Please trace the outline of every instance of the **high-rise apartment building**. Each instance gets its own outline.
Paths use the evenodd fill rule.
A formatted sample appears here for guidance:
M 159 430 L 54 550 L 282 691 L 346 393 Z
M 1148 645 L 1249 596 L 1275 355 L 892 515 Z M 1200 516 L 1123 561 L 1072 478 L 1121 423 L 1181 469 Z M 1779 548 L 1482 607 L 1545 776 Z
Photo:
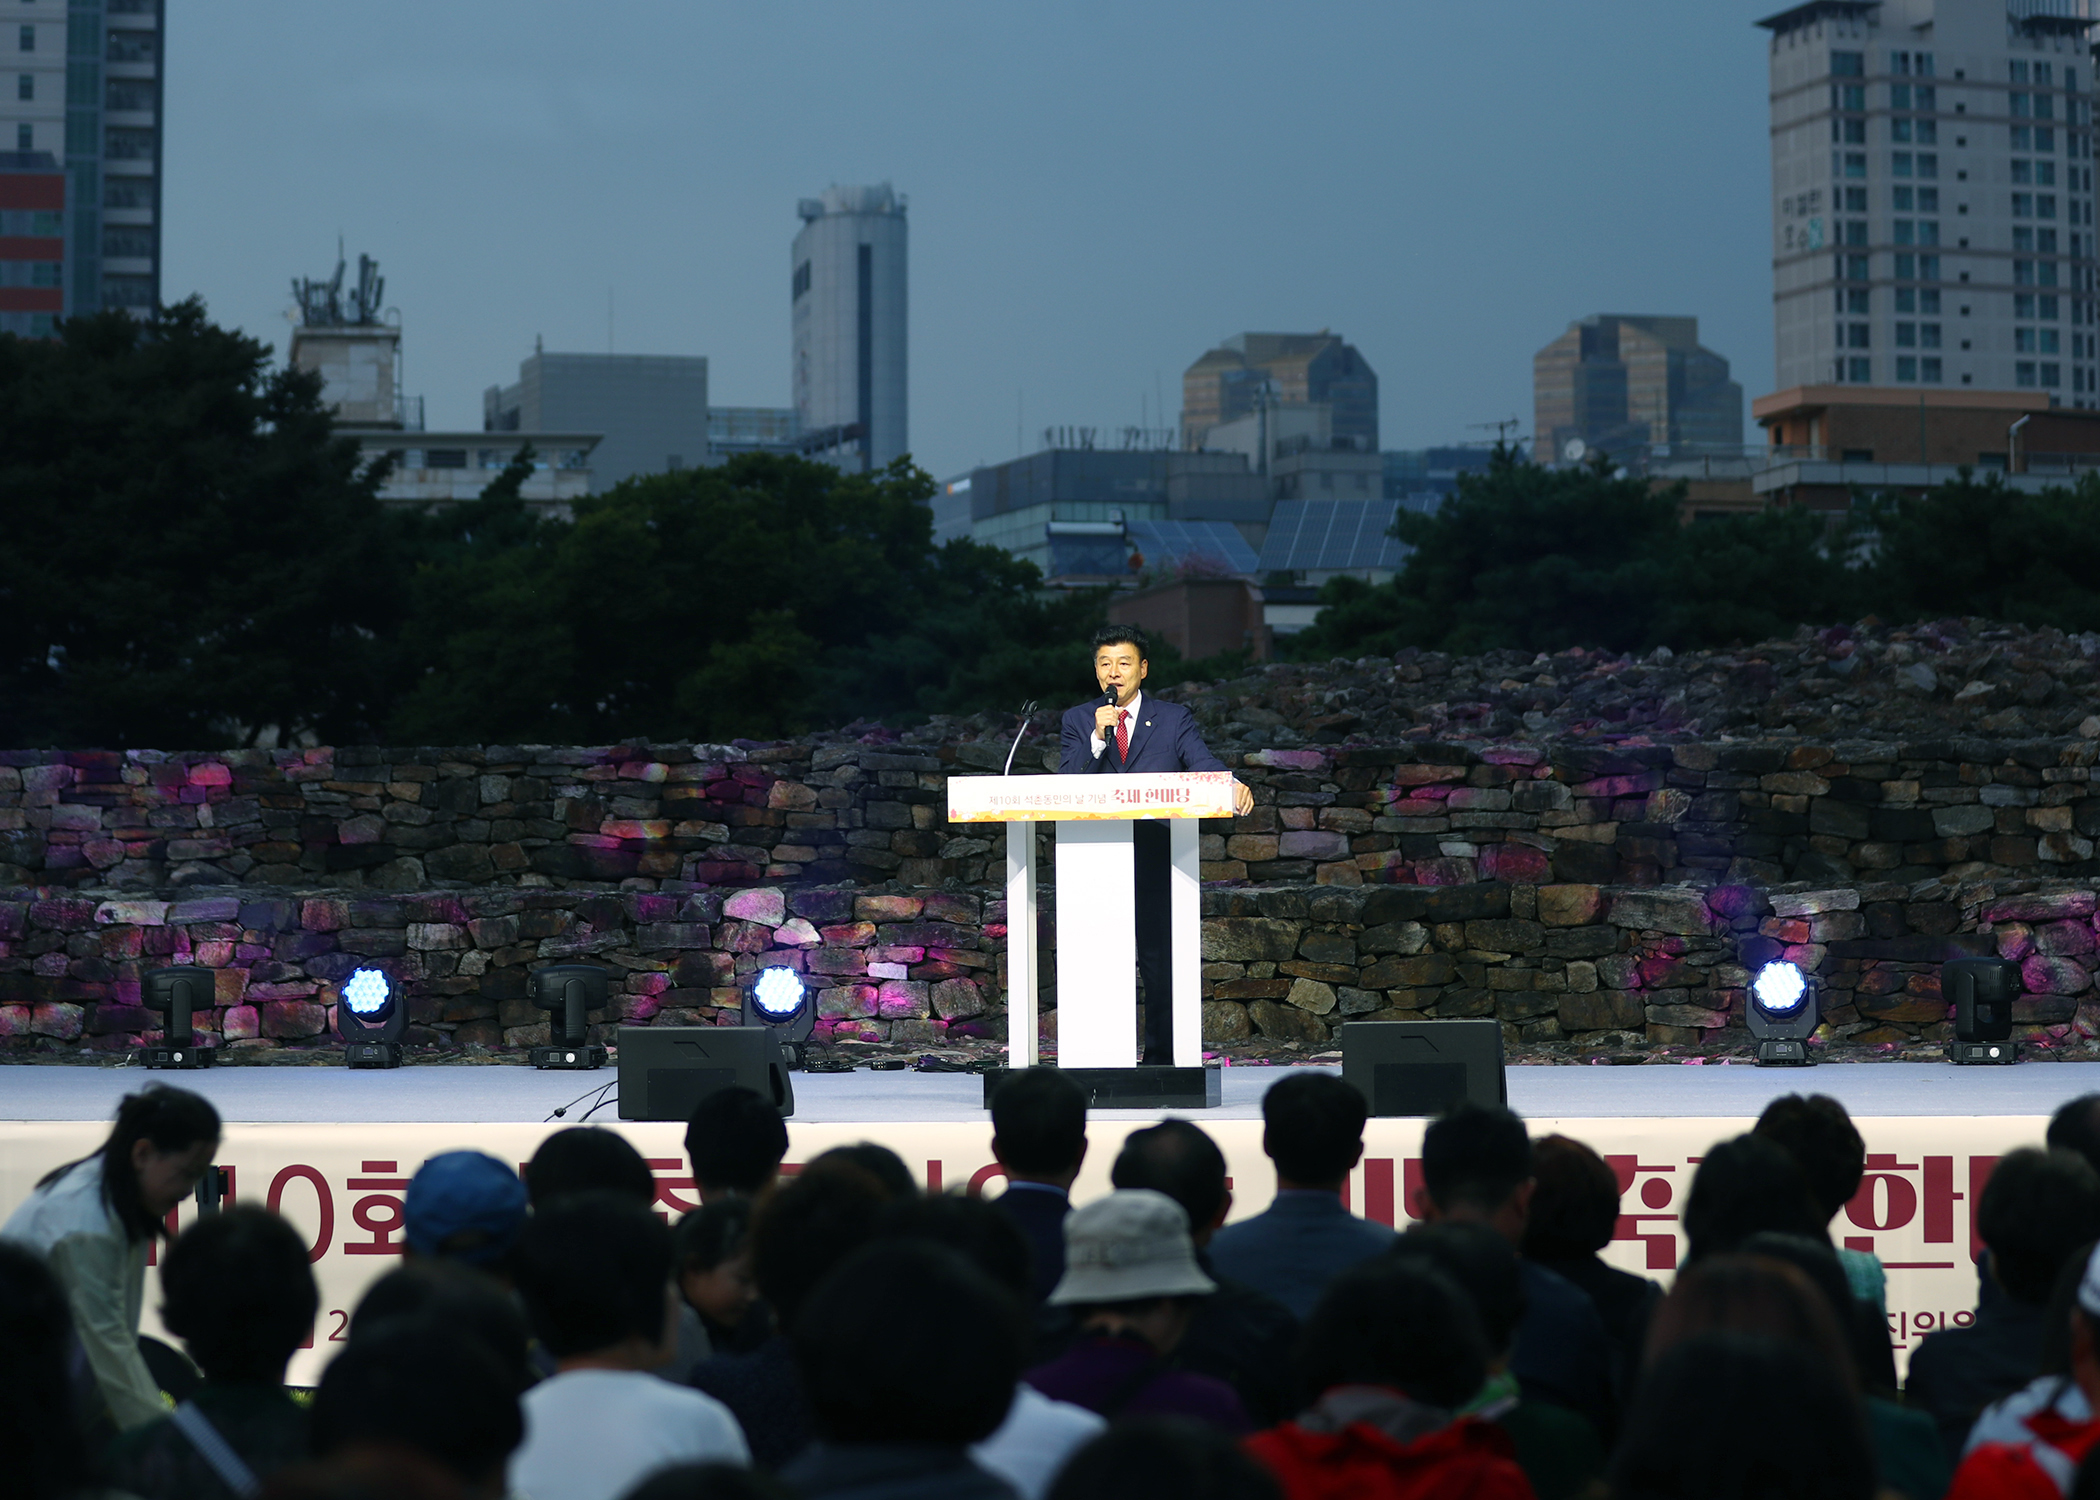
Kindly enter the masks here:
M 1759 22 L 1770 34 L 1777 385 L 1782 389 L 1836 385 L 2039 391 L 2076 407 L 2100 405 L 2095 289 L 2092 7 L 2089 0 L 1811 0 Z
M 854 470 L 878 469 L 909 452 L 907 396 L 907 228 L 904 199 L 887 183 L 871 187 L 831 187 L 820 198 L 800 200 L 797 211 L 804 224 L 792 246 L 792 396 L 807 451 Z
M 1329 408 L 1328 432 L 1336 446 L 1364 453 L 1378 452 L 1378 388 L 1376 375 L 1363 357 L 1340 337 L 1323 330 L 1316 334 L 1276 334 L 1246 333 L 1229 338 L 1197 360 L 1184 374 L 1184 397 L 1181 424 L 1184 448 L 1202 449 L 1210 429 L 1260 412 L 1265 406 L 1323 404 Z
M 0 22 L 0 152 L 46 157 L 64 173 L 62 312 L 71 316 L 113 307 L 148 316 L 160 303 L 161 236 L 162 62 L 164 0 L 17 0 Z M 16 322 L 50 314 L 39 308 L 0 308 L 0 327 L 29 332 Z
M 1534 357 L 1535 451 L 1541 462 L 1571 459 L 1590 449 L 1620 455 L 1677 456 L 1740 450 L 1743 438 L 1743 393 L 1725 358 L 1699 344 L 1697 318 L 1599 314 L 1572 322 L 1566 332 Z

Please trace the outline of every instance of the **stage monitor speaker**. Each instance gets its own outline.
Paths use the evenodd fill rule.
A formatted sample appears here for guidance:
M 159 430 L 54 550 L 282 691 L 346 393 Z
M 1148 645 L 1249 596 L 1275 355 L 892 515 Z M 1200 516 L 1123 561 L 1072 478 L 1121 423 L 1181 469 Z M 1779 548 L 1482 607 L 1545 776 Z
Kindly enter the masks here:
M 1339 1027 L 1343 1077 L 1365 1095 L 1373 1117 L 1431 1117 L 1463 1101 L 1495 1106 L 1507 1103 L 1501 1024 L 1492 1020 L 1443 1020 L 1419 1022 L 1348 1022 Z
M 725 1087 L 746 1086 L 772 1102 L 783 1117 L 793 1116 L 794 1098 L 788 1070 L 790 1058 L 769 1027 L 622 1027 L 618 1033 L 618 1118 L 630 1120 L 687 1121 L 702 1098 Z

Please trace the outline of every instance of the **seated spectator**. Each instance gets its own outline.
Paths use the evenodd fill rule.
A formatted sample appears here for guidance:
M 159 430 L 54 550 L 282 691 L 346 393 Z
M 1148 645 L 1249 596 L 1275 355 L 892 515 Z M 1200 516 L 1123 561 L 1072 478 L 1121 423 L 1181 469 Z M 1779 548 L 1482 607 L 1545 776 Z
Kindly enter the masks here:
M 1008 1292 L 1025 1309 L 1033 1296 L 1029 1247 L 1011 1218 L 980 1197 L 916 1197 L 890 1204 L 881 1219 L 880 1237 L 938 1244 L 956 1252 Z M 1082 1407 L 1048 1398 L 1026 1384 L 1017 1382 L 1011 1409 L 997 1430 L 970 1450 L 976 1463 L 1009 1483 L 1026 1500 L 1039 1500 L 1071 1454 L 1106 1427 L 1102 1418 Z
M 626 1493 L 625 1500 L 794 1500 L 776 1480 L 761 1472 L 743 1467 L 723 1464 L 676 1465 L 656 1472 Z
M 1461 1414 L 1481 1417 L 1499 1427 L 1514 1443 L 1514 1456 L 1540 1500 L 1561 1500 L 1584 1493 L 1601 1475 L 1606 1455 L 1600 1437 L 1586 1419 L 1552 1402 L 1526 1398 L 1508 1365 L 1524 1313 L 1523 1278 L 1518 1256 L 1503 1237 L 1486 1225 L 1448 1221 L 1410 1227 L 1391 1252 L 1393 1258 L 1431 1266 L 1466 1294 L 1479 1321 L 1487 1351 L 1487 1380 L 1460 1408 Z
M 894 1150 L 876 1143 L 865 1141 L 828 1149 L 812 1159 L 809 1167 L 814 1168 L 823 1163 L 846 1163 L 865 1171 L 881 1185 L 886 1197 L 894 1200 L 915 1197 L 919 1192 L 919 1186 L 906 1163 Z
M 1275 1165 L 1277 1187 L 1272 1203 L 1264 1212 L 1216 1231 L 1208 1249 L 1211 1262 L 1228 1277 L 1276 1299 L 1300 1320 L 1307 1318 L 1334 1276 L 1391 1246 L 1395 1231 L 1353 1215 L 1341 1202 L 1341 1189 L 1362 1153 L 1368 1107 L 1360 1091 L 1333 1073 L 1295 1070 L 1263 1094 L 1263 1149 Z
M 1858 1405 L 1839 1367 L 1794 1342 L 1732 1331 L 1701 1333 L 1674 1343 L 1646 1368 L 1627 1410 L 1625 1429 L 1610 1465 L 1608 1484 L 1613 1500 L 1872 1500 L 1876 1493 L 1873 1457 Z M 1744 1425 L 1758 1414 L 1784 1412 L 1784 1421 L 1749 1433 Z M 1670 1314 L 1667 1298 L 1657 1315 L 1658 1325 Z
M 811 1441 L 808 1409 L 788 1338 L 806 1300 L 831 1269 L 872 1238 L 880 1211 L 888 1200 L 879 1182 L 860 1168 L 842 1161 L 807 1170 L 766 1195 L 756 1209 L 752 1232 L 753 1274 L 779 1325 L 774 1335 L 749 1355 L 719 1354 L 697 1365 L 689 1377 L 693 1386 L 725 1403 L 742 1427 L 756 1465 L 777 1472 L 798 1455 Z
M 1840 1372 L 1858 1399 L 1883 1494 L 1935 1500 L 1945 1491 L 1951 1471 L 1929 1417 L 1864 1389 L 1858 1337 L 1844 1325 L 1848 1315 L 1866 1306 L 1853 1297 L 1845 1273 L 1828 1245 L 1804 1236 L 1754 1235 L 1739 1253 L 1710 1257 L 1682 1274 L 1654 1320 L 1649 1357 L 1658 1358 L 1676 1343 L 1703 1333 L 1729 1330 L 1775 1337 L 1800 1346 Z M 1882 1352 L 1867 1350 L 1869 1357 L 1885 1360 L 1886 1332 L 1881 1333 Z
M 1622 1194 L 1614 1170 L 1590 1146 L 1556 1133 L 1533 1143 L 1535 1184 L 1520 1248 L 1524 1261 L 1554 1273 L 1585 1293 L 1598 1313 L 1612 1347 L 1619 1391 L 1630 1391 L 1638 1373 L 1648 1320 L 1663 1291 L 1655 1281 L 1607 1265 L 1600 1256 L 1615 1234 Z
M 1986 1406 L 2025 1387 L 2037 1374 L 2046 1333 L 2045 1310 L 2058 1274 L 2079 1248 L 2100 1236 L 2100 1177 L 2084 1158 L 2070 1151 L 2026 1148 L 2007 1153 L 1993 1169 L 1978 1206 L 1977 1229 L 1987 1248 L 1988 1272 L 2005 1295 L 1980 1304 L 1970 1326 L 1928 1333 L 1910 1357 L 1906 1393 L 1912 1405 L 1929 1412 L 1939 1425 L 1950 1461 L 1960 1459 L 1971 1424 Z
M 1015 1490 L 973 1460 L 969 1448 L 991 1436 L 1008 1415 L 1020 1371 L 1027 1322 L 1021 1302 L 950 1249 L 929 1243 L 895 1239 L 867 1246 L 835 1269 L 795 1321 L 792 1338 L 818 1440 L 780 1476 L 805 1500 L 865 1500 L 909 1496 L 916 1500 L 1014 1500 Z M 882 1289 L 907 1289 L 909 1294 L 883 1294 Z
M 1275 1478 L 1231 1439 L 1209 1425 L 1182 1418 L 1142 1418 L 1119 1423 L 1083 1447 L 1057 1477 L 1047 1500 L 1284 1500 Z
M 1299 1323 L 1289 1310 L 1271 1296 L 1216 1272 L 1207 1249 L 1232 1207 L 1225 1158 L 1211 1137 L 1186 1120 L 1171 1119 L 1128 1135 L 1110 1173 L 1115 1188 L 1149 1188 L 1173 1198 L 1188 1216 L 1198 1266 L 1218 1288 L 1198 1304 L 1193 1321 L 1177 1350 L 1176 1363 L 1182 1369 L 1212 1375 L 1233 1386 L 1256 1426 L 1274 1425 L 1294 1409 L 1288 1371 Z
M 67 1291 L 73 1327 L 95 1381 L 82 1414 L 96 1442 L 164 1416 L 160 1386 L 143 1357 L 138 1333 L 149 1246 L 165 1232 L 164 1219 L 194 1190 L 216 1151 L 222 1130 L 217 1112 L 205 1098 L 185 1089 L 155 1084 L 122 1098 L 110 1134 L 92 1155 L 49 1171 L 0 1229 L 0 1236 L 39 1253 Z
M 1055 1067 L 1035 1067 L 1012 1072 L 997 1088 L 991 1106 L 993 1129 L 991 1151 L 1005 1174 L 1007 1186 L 996 1202 L 1019 1226 L 1032 1250 L 1034 1302 L 1043 1304 L 1063 1274 L 1065 1249 L 1062 1225 L 1070 1210 L 1069 1193 L 1086 1155 L 1087 1099 L 1076 1083 Z
M 286 1471 L 272 1485 L 324 1492 L 340 1484 L 345 1471 L 393 1472 L 393 1456 L 403 1452 L 423 1459 L 448 1476 L 462 1500 L 500 1500 L 507 1492 L 505 1465 L 523 1437 L 524 1423 L 512 1371 L 506 1370 L 480 1341 L 432 1318 L 416 1317 L 389 1321 L 348 1343 L 324 1370 L 310 1410 L 312 1446 L 322 1471 Z M 404 1492 L 390 1486 L 373 1491 L 376 1500 Z
M 2052 1150 L 2069 1150 L 2081 1156 L 2100 1173 L 2100 1093 L 2089 1093 L 2077 1097 L 2060 1106 L 2052 1116 L 2045 1134 L 2045 1146 Z
M 478 1340 L 514 1380 L 514 1389 L 521 1394 L 541 1377 L 534 1364 L 531 1334 L 516 1297 L 505 1285 L 486 1273 L 455 1262 L 410 1260 L 371 1285 L 359 1301 L 348 1322 L 348 1336 L 353 1342 L 392 1322 L 421 1318 Z
M 556 1131 L 543 1140 L 524 1170 L 524 1181 L 531 1208 L 543 1209 L 565 1194 L 613 1190 L 653 1208 L 657 1197 L 655 1178 L 640 1152 L 616 1131 L 596 1126 L 575 1126 Z
M 1458 1411 L 1484 1384 L 1489 1369 L 1488 1347 L 1470 1300 L 1447 1277 L 1420 1258 L 1395 1256 L 1353 1269 L 1336 1278 L 1306 1326 L 1298 1357 L 1299 1382 L 1316 1399 L 1298 1418 L 1249 1438 L 1247 1449 L 1278 1476 L 1288 1500 L 1353 1500 L 1357 1497 L 1467 1497 L 1471 1500 L 1529 1500 L 1532 1494 L 1506 1432 Z
M 1774 1141 L 1789 1153 L 1804 1176 L 1811 1196 L 1827 1224 L 1852 1200 L 1864 1176 L 1865 1142 L 1841 1103 L 1828 1095 L 1783 1095 L 1768 1105 L 1751 1133 Z M 1886 1317 L 1886 1280 L 1884 1268 L 1872 1251 L 1838 1248 L 1834 1251 L 1845 1271 L 1853 1296 L 1871 1307 L 1877 1319 Z
M 1079 1334 L 1067 1353 L 1028 1372 L 1027 1381 L 1046 1396 L 1087 1408 L 1113 1421 L 1125 1415 L 1180 1415 L 1207 1421 L 1229 1432 L 1245 1432 L 1252 1426 L 1233 1388 L 1216 1378 L 1172 1369 L 1170 1361 L 1193 1319 L 1195 1303 L 1215 1287 L 1196 1265 L 1184 1211 L 1163 1193 L 1121 1189 L 1072 1213 L 1066 1224 L 1066 1271 L 1049 1299 L 1052 1305 L 1074 1309 Z
M 653 1378 L 671 1352 L 676 1328 L 672 1232 L 644 1207 L 616 1193 L 568 1194 L 535 1215 L 518 1242 L 515 1264 L 518 1287 L 537 1337 L 557 1361 L 557 1373 L 524 1395 L 526 1437 L 511 1466 L 511 1485 L 536 1500 L 615 1500 L 642 1477 L 671 1463 L 705 1461 L 749 1462 L 747 1441 L 728 1410 L 712 1397 Z
M 2100 1246 L 2087 1255 L 2068 1318 L 2067 1374 L 1998 1404 L 1980 1419 L 1968 1450 L 1956 1470 L 1947 1500 L 2057 1500 L 2070 1492 L 2076 1471 L 2100 1444 L 2100 1423 L 2091 1415 L 2100 1409 Z M 2047 1398 L 2035 1400 L 2045 1386 Z
M 750 1200 L 731 1195 L 683 1215 L 674 1229 L 678 1284 L 684 1303 L 698 1321 L 698 1352 L 685 1368 L 715 1353 L 750 1352 L 770 1334 L 770 1319 L 761 1306 L 752 1267 L 750 1228 L 752 1213 Z
M 1713 1145 L 1695 1173 L 1682 1216 L 1682 1226 L 1688 1241 L 1687 1265 L 1710 1255 L 1732 1252 L 1751 1236 L 1764 1231 L 1804 1235 L 1828 1244 L 1828 1219 L 1817 1207 L 1801 1169 L 1787 1149 L 1765 1136 L 1746 1134 Z
M 1535 1186 L 1531 1146 L 1522 1120 L 1506 1108 L 1467 1103 L 1445 1112 L 1426 1127 L 1422 1150 L 1422 1187 L 1416 1192 L 1415 1209 L 1427 1222 L 1453 1221 L 1486 1224 L 1514 1247 L 1522 1243 Z M 1581 1415 L 1607 1443 L 1615 1430 L 1617 1397 L 1612 1350 L 1601 1319 L 1586 1294 L 1545 1267 L 1519 1260 L 1524 1289 L 1524 1313 L 1510 1367 L 1528 1399 L 1553 1403 Z
M 1796 1267 L 1825 1299 L 1852 1361 L 1857 1387 L 1867 1403 L 1870 1426 L 1882 1408 L 1907 1412 L 1907 1420 L 1928 1420 L 1922 1415 L 1897 1405 L 1897 1382 L 1893 1344 L 1885 1314 L 1854 1295 L 1844 1268 L 1827 1242 L 1805 1236 L 1764 1231 L 1745 1239 L 1737 1253 L 1774 1258 Z
M 89 1479 L 88 1444 L 68 1367 L 74 1333 L 64 1287 L 38 1254 L 19 1244 L 0 1240 L 0 1390 L 8 1393 L 0 1405 L 0 1453 L 4 1453 L 9 1488 L 23 1500 L 73 1500 L 84 1495 Z
M 262 1208 L 240 1205 L 201 1219 L 171 1245 L 161 1267 L 162 1321 L 183 1343 L 206 1378 L 195 1394 L 173 1414 L 125 1434 L 113 1459 L 113 1477 L 120 1488 L 159 1500 L 213 1500 L 250 1493 L 273 1472 L 304 1460 L 308 1450 L 308 1415 L 283 1388 L 285 1366 L 312 1333 L 320 1300 L 303 1239 L 283 1218 Z
M 757 1199 L 774 1185 L 788 1148 L 787 1127 L 777 1108 L 756 1091 L 739 1086 L 715 1090 L 698 1102 L 683 1139 L 703 1205 L 730 1194 Z
M 2088 1262 L 2099 1244 L 2082 1246 L 2060 1271 L 2044 1315 L 2045 1329 L 2036 1377 L 2019 1391 L 1986 1407 L 1969 1430 L 1964 1454 L 1987 1442 L 2021 1442 L 2029 1435 L 2024 1421 L 2045 1410 L 2070 1427 L 2092 1421 L 2093 1413 L 2072 1373 L 2072 1319 Z
M 482 1151 L 461 1150 L 442 1153 L 426 1160 L 411 1180 L 403 1200 L 404 1232 L 410 1257 L 452 1260 L 503 1276 L 509 1252 L 526 1221 L 528 1206 L 526 1187 L 515 1170 Z

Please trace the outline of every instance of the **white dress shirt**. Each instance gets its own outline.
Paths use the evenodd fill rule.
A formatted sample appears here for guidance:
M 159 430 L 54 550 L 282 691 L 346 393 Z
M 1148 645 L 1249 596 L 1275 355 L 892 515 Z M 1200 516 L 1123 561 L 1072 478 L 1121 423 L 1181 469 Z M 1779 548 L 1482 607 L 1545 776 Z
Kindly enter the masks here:
M 1128 725 L 1133 735 L 1135 727 L 1140 720 L 1142 700 L 1141 689 L 1123 711 L 1128 715 Z M 1108 746 L 1108 740 L 1098 731 L 1091 737 L 1091 748 L 1093 757 L 1098 760 Z

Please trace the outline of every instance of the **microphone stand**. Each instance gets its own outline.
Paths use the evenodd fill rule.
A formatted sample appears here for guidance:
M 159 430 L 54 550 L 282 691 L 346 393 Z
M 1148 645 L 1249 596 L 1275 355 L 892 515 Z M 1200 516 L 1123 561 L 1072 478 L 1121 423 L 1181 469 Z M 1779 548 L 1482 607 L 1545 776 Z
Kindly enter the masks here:
M 1034 699 L 1024 704 L 1021 714 L 1021 723 L 1008 754 L 1002 776 L 1010 776 L 1012 761 L 1020 743 L 1030 725 L 1030 717 L 1039 705 Z

